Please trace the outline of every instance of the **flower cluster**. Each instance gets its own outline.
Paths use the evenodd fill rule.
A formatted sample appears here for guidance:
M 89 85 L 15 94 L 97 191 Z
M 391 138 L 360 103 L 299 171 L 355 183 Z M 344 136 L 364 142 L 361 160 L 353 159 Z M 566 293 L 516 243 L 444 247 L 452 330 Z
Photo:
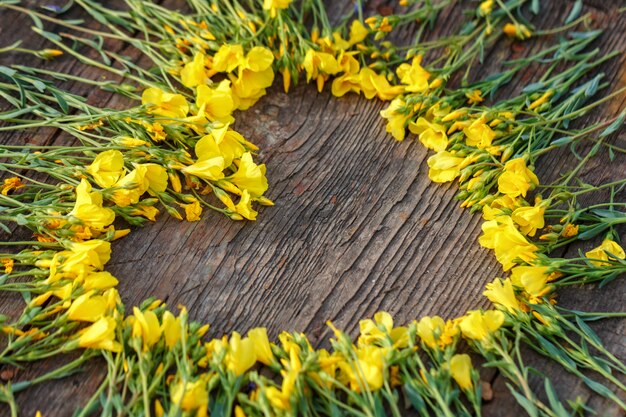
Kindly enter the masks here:
M 29 229 L 33 241 L 3 243 L 8 250 L 0 254 L 0 290 L 21 293 L 25 307 L 16 319 L 0 315 L 0 334 L 4 336 L 0 364 L 20 364 L 78 350 L 82 353 L 74 361 L 24 384 L 0 385 L 0 400 L 15 409 L 13 393 L 35 383 L 68 375 L 97 354 L 106 358 L 107 376 L 84 409 L 99 408 L 133 416 L 284 415 L 346 415 L 402 414 L 397 404 L 401 394 L 422 415 L 463 416 L 480 415 L 483 384 L 474 360 L 458 346 L 460 339 L 484 359 L 483 366 L 496 367 L 510 382 L 513 395 L 529 414 L 553 417 L 569 414 L 546 378 L 547 404 L 531 390 L 519 346 L 522 342 L 554 360 L 596 392 L 626 409 L 623 400 L 596 378 L 624 392 L 625 365 L 607 350 L 585 320 L 602 314 L 570 312 L 556 306 L 556 289 L 568 285 L 609 281 L 626 272 L 626 256 L 615 227 L 626 222 L 626 205 L 612 198 L 626 178 L 595 186 L 570 184 L 578 172 L 623 121 L 625 115 L 589 128 L 573 129 L 568 123 L 606 99 L 587 104 L 602 86 L 601 75 L 588 78 L 592 70 L 613 56 L 586 49 L 601 32 L 578 30 L 529 57 L 508 62 L 504 71 L 470 82 L 466 76 L 485 48 L 504 34 L 519 41 L 545 34 L 517 19 L 527 2 L 483 1 L 469 9 L 467 25 L 456 34 L 427 42 L 422 36 L 452 0 L 430 2 L 400 1 L 403 13 L 365 16 L 358 1 L 354 15 L 331 27 L 325 7 L 317 0 L 268 0 L 255 2 L 187 0 L 194 13 L 187 15 L 144 1 L 127 1 L 128 11 L 112 11 L 90 0 L 76 2 L 112 32 L 98 32 L 7 3 L 0 6 L 35 16 L 36 31 L 60 48 L 31 51 L 15 45 L 7 49 L 49 59 L 68 53 L 83 62 L 122 77 L 132 84 L 96 81 L 28 66 L 0 67 L 9 82 L 0 81 L 0 93 L 15 110 L 0 114 L 7 130 L 53 127 L 76 139 L 75 146 L 44 147 L 2 146 L 1 221 Z M 399 327 L 386 311 L 360 322 L 356 342 L 330 322 L 330 349 L 315 348 L 304 334 L 283 332 L 272 343 L 265 327 L 209 339 L 209 324 L 190 321 L 186 307 L 179 306 L 176 314 L 159 300 L 150 299 L 128 310 L 117 292 L 118 279 L 105 270 L 111 255 L 111 242 L 131 232 L 119 220 L 135 227 L 154 220 L 162 208 L 179 220 L 197 221 L 206 207 L 236 220 L 256 220 L 256 205 L 270 205 L 265 165 L 255 162 L 257 148 L 234 129 L 236 111 L 247 110 L 266 94 L 279 73 L 286 92 L 300 77 L 339 97 L 351 92 L 390 102 L 381 113 L 393 138 L 404 141 L 408 131 L 433 154 L 427 160 L 429 178 L 435 183 L 458 182 L 460 206 L 481 212 L 484 222 L 478 244 L 493 251 L 505 274 L 488 283 L 483 294 L 493 304 L 488 310 L 473 310 L 449 320 L 429 315 Z M 549 185 L 541 184 L 533 168 L 543 154 L 595 135 L 595 146 L 571 174 Z M 126 110 L 100 109 L 61 89 L 46 77 L 84 82 L 129 97 L 136 102 Z M 129 42 L 155 65 L 147 71 L 90 39 L 72 34 L 55 35 L 40 29 L 42 17 L 78 32 Z M 546 65 L 546 76 L 525 86 L 518 96 L 482 105 L 530 63 Z M 555 247 L 599 237 L 603 242 L 576 258 L 549 257 Z M 399 27 L 416 23 L 418 36 L 412 44 L 401 48 L 388 40 Z M 601 189 L 611 190 L 611 201 L 584 207 L 576 198 Z M 63 44 L 64 38 L 96 48 L 104 63 Z M 582 22 L 572 12 L 565 26 L 544 32 L 548 35 L 566 31 Z M 145 38 L 130 38 L 128 30 L 141 30 Z M 460 88 L 447 83 L 463 72 Z M 595 380 L 582 373 L 592 370 Z M 110 65 L 113 58 L 123 69 Z

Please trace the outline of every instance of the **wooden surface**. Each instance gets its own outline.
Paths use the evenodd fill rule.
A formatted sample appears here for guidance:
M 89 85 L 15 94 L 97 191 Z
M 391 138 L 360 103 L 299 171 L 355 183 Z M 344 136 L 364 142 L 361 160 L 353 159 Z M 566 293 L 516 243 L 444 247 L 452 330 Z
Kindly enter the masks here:
M 224 332 L 266 325 L 274 338 L 281 330 L 305 331 L 318 346 L 330 334 L 324 323 L 328 318 L 354 335 L 360 320 L 382 309 L 391 312 L 400 324 L 424 315 L 438 314 L 448 318 L 463 314 L 467 309 L 488 306 L 481 294 L 485 284 L 503 273 L 491 253 L 476 244 L 482 218 L 460 209 L 453 198 L 457 187 L 430 183 L 427 176 L 427 152 L 413 137 L 398 143 L 384 132 L 384 122 L 377 114 L 386 104 L 353 96 L 336 99 L 327 91 L 316 95 L 313 86 L 300 85 L 287 96 L 277 84 L 252 110 L 236 115 L 236 129 L 262 149 L 258 159 L 267 164 L 270 187 L 267 196 L 276 202 L 276 207 L 261 209 L 257 222 L 234 222 L 210 212 L 198 223 L 183 223 L 164 215 L 155 222 L 115 243 L 108 270 L 120 279 L 119 293 L 129 307 L 152 295 L 166 300 L 169 305 L 186 304 L 192 317 L 212 324 L 210 336 L 220 337 Z M 70 415 L 94 391 L 104 371 L 93 363 L 84 372 L 57 382 L 43 384 L 17 395 L 24 416 L 32 416 L 39 408 L 45 417 Z M 626 300 L 626 282 L 618 279 L 605 289 L 573 288 L 561 292 L 560 304 L 583 310 L 622 311 Z M 561 399 L 584 398 L 604 416 L 624 415 L 613 404 L 603 401 L 555 365 L 528 353 L 529 362 L 552 377 Z M 608 29 L 598 46 L 606 51 L 625 47 L 626 19 L 616 12 L 622 1 L 605 1 L 586 2 L 585 10 L 593 12 L 596 26 Z M 22 38 L 32 50 L 51 46 L 29 32 L 30 21 L 15 13 L 0 10 L 0 37 L 3 45 Z M 523 414 L 509 394 L 500 375 L 486 369 L 482 378 L 493 385 L 494 399 L 485 405 L 485 416 L 515 416 Z M 497 68 L 502 59 L 521 56 L 542 46 L 537 40 L 520 45 L 504 39 L 488 52 L 480 75 Z M 626 361 L 626 320 L 610 319 L 593 326 L 620 358 Z M 615 164 L 596 159 L 583 172 L 586 181 L 599 184 L 626 173 L 626 158 L 618 155 Z M 568 152 L 548 155 L 538 163 L 540 179 L 554 178 L 577 162 Z M 538 27 L 549 27 L 564 19 L 573 1 L 550 1 L 533 21 Z M 56 131 L 0 134 L 0 143 L 57 143 L 62 139 Z M 118 107 L 129 105 L 124 99 L 83 86 L 69 85 L 72 91 L 85 95 L 94 105 Z M 602 66 L 613 91 L 626 83 L 626 61 L 623 55 Z M 45 66 L 94 78 L 102 75 L 63 57 Z M 622 95 L 585 118 L 588 124 L 618 114 L 626 99 Z M 15 380 L 30 379 L 55 363 L 30 364 L 18 372 Z M 513 81 L 505 95 L 518 91 L 521 85 L 537 77 L 536 68 L 530 68 Z M 0 293 L 0 313 L 10 312 L 20 302 Z M 32 58 L 0 54 L 0 64 L 7 65 L 17 61 L 32 63 Z M 459 8 L 444 11 L 442 21 L 459 22 Z M 454 24 L 435 26 L 432 37 L 456 29 Z M 626 148 L 624 132 L 612 142 Z M 560 254 L 575 254 L 578 248 L 568 248 Z M 9 412 L 0 408 L 0 417 Z

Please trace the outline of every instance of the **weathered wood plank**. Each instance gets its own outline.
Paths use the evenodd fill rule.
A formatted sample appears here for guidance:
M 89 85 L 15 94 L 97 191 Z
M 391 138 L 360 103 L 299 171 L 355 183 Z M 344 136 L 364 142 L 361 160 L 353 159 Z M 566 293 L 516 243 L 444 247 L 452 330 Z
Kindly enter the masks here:
M 453 317 L 471 308 L 488 305 L 481 296 L 484 285 L 502 272 L 491 254 L 477 245 L 481 219 L 459 209 L 453 198 L 456 188 L 430 184 L 426 174 L 428 153 L 411 139 L 398 143 L 384 133 L 384 123 L 377 114 L 385 104 L 352 96 L 337 100 L 328 93 L 312 94 L 313 87 L 301 85 L 288 95 L 275 86 L 254 109 L 238 115 L 236 128 L 262 149 L 259 159 L 268 165 L 269 197 L 276 201 L 276 207 L 262 209 L 257 223 L 235 223 L 211 212 L 199 223 L 181 223 L 167 216 L 115 243 L 110 269 L 120 280 L 120 293 L 129 307 L 152 295 L 165 299 L 171 307 L 181 303 L 189 307 L 192 317 L 212 324 L 211 337 L 235 329 L 243 331 L 256 326 L 267 326 L 274 337 L 282 330 L 306 331 L 317 345 L 330 334 L 323 323 L 329 319 L 354 334 L 359 319 L 384 309 L 404 323 L 427 313 Z M 86 399 L 103 375 L 103 369 L 90 365 L 84 374 L 39 386 L 17 395 L 25 416 L 41 409 L 45 416 L 67 415 Z M 620 281 L 603 290 L 573 288 L 561 293 L 562 304 L 576 309 L 620 310 L 626 300 L 626 285 Z M 552 377 L 562 398 L 588 397 L 592 406 L 602 410 L 603 415 L 620 415 L 614 406 L 593 395 L 551 362 L 532 360 Z M 598 44 L 605 50 L 624 48 L 626 23 L 615 11 L 620 2 L 593 2 L 598 26 L 611 29 Z M 542 42 L 519 45 L 504 39 L 489 52 L 481 73 L 495 70 L 502 59 L 521 56 L 541 48 Z M 521 415 L 498 375 L 486 372 L 484 378 L 493 382 L 495 399 L 485 407 L 485 416 Z M 626 358 L 626 320 L 610 320 L 594 326 L 622 360 Z M 600 158 L 584 171 L 584 180 L 599 183 L 626 173 L 626 161 L 624 157 L 610 165 Z M 576 161 L 567 153 L 549 155 L 539 165 L 540 178 L 548 178 L 572 168 Z M 30 35 L 22 17 L 0 11 L 0 22 L 10 18 L 16 23 L 14 32 L 0 24 L 1 39 L 26 39 L 41 48 L 45 44 Z M 624 55 L 602 66 L 614 91 L 626 82 L 625 60 Z M 550 27 L 573 2 L 548 2 L 546 12 L 532 19 L 540 27 Z M 57 143 L 54 131 L 0 136 L 0 142 Z M 73 85 L 72 90 L 88 96 L 91 103 L 123 107 L 124 101 L 107 93 Z M 626 98 L 620 98 L 585 118 L 591 123 L 619 113 Z M 55 69 L 98 76 L 65 58 L 53 63 Z M 507 95 L 537 75 L 538 68 L 533 67 L 511 84 Z M 18 374 L 18 378 L 29 378 L 56 364 L 34 364 Z M 450 21 L 460 21 L 458 8 L 444 12 Z M 0 293 L 0 312 L 7 311 L 8 299 Z M 434 28 L 433 37 L 453 28 L 443 25 Z M 626 139 L 622 134 L 614 144 L 624 146 Z M 533 388 L 542 391 L 539 382 Z

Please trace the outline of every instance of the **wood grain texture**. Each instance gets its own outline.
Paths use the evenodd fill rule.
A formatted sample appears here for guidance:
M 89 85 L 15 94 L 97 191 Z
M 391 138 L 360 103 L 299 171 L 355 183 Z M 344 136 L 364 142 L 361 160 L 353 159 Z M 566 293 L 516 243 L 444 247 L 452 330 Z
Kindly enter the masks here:
M 256 326 L 267 326 L 273 338 L 282 330 L 307 332 L 315 345 L 321 345 L 330 334 L 323 322 L 330 319 L 354 335 L 360 320 L 382 309 L 391 312 L 400 324 L 428 313 L 452 318 L 471 308 L 488 306 L 481 294 L 485 284 L 503 272 L 491 253 L 477 245 L 482 219 L 458 208 L 454 186 L 441 186 L 428 182 L 426 160 L 429 154 L 413 137 L 398 143 L 384 132 L 384 122 L 377 114 L 386 104 L 353 96 L 336 99 L 327 91 L 316 95 L 313 86 L 300 85 L 286 96 L 277 85 L 253 109 L 237 115 L 236 129 L 262 148 L 258 159 L 268 165 L 269 197 L 277 202 L 275 208 L 262 208 L 255 223 L 234 222 L 210 212 L 198 223 L 183 223 L 163 215 L 158 221 L 114 243 L 109 270 L 121 280 L 119 289 L 126 306 L 135 305 L 150 295 L 162 298 L 171 306 L 186 304 L 192 317 L 212 324 L 209 336 L 218 337 L 231 330 L 245 331 Z M 43 384 L 18 395 L 23 415 L 32 416 L 39 408 L 45 416 L 66 416 L 86 401 L 105 372 L 97 363 L 89 365 L 83 373 L 57 382 Z M 613 311 L 623 309 L 626 299 L 626 283 L 619 279 L 605 289 L 574 288 L 561 292 L 561 304 L 582 310 Z M 622 415 L 617 408 L 591 392 L 557 366 L 528 352 L 529 361 L 551 377 L 562 400 L 582 397 L 608 417 Z M 625 48 L 626 19 L 616 14 L 621 2 L 589 1 L 585 9 L 594 12 L 595 24 L 608 30 L 598 44 L 605 51 Z M 475 76 L 498 69 L 503 59 L 525 56 L 557 38 L 520 44 L 504 39 L 485 53 L 486 60 Z M 486 370 L 482 378 L 492 383 L 495 398 L 485 406 L 485 416 L 522 416 L 499 374 Z M 6 43 L 23 38 L 32 49 L 46 48 L 45 42 L 31 35 L 25 17 L 0 10 L 0 38 Z M 625 175 L 626 158 L 620 157 L 610 165 L 606 152 L 585 168 L 583 179 L 598 184 Z M 593 326 L 620 358 L 626 360 L 626 320 L 610 319 Z M 553 178 L 573 167 L 576 161 L 569 152 L 549 154 L 538 164 L 540 178 Z M 539 27 L 548 27 L 565 18 L 574 1 L 546 1 L 544 12 L 531 19 Z M 0 143 L 28 143 L 53 144 L 67 139 L 50 130 L 0 136 Z M 102 106 L 124 107 L 126 100 L 85 86 L 69 85 L 71 90 Z M 626 84 L 626 61 L 623 55 L 602 66 L 613 91 Z M 585 123 L 594 123 L 619 113 L 626 99 L 623 95 L 585 117 Z M 46 65 L 64 71 L 94 77 L 102 75 L 65 57 Z M 542 71 L 532 65 L 501 94 L 513 94 Z M 57 365 L 57 361 L 29 365 L 17 374 L 16 380 L 27 379 Z M 0 293 L 0 314 L 14 310 L 19 301 Z M 460 22 L 459 6 L 444 11 L 441 21 Z M 435 26 L 432 37 L 455 30 L 455 24 Z M 0 54 L 0 64 L 10 64 L 21 57 Z M 329 1 L 338 14 L 352 5 Z M 626 147 L 625 132 L 612 139 L 617 146 Z M 589 249 L 591 242 L 556 255 Z M 398 40 L 410 39 L 410 28 L 398 34 Z M 371 9 L 385 2 L 370 2 Z M 541 393 L 539 380 L 532 387 Z M 0 408 L 0 417 L 9 412 Z

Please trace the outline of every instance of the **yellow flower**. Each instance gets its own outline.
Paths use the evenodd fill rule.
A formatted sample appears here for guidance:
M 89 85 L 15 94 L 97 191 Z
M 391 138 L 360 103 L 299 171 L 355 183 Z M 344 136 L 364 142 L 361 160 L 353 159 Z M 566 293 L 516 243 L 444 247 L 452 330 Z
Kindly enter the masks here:
M 273 69 L 270 67 L 265 70 L 257 72 L 249 69 L 246 69 L 240 72 L 238 76 L 231 74 L 229 77 L 232 83 L 232 90 L 238 101 L 237 104 L 237 109 L 246 110 L 256 103 L 265 93 L 265 89 L 273 84 L 274 76 Z
M 274 56 L 271 50 L 267 48 L 259 46 L 255 46 L 248 51 L 242 65 L 240 69 L 245 69 L 250 70 L 253 72 L 264 72 L 270 68 L 274 60 Z
M 370 68 L 365 67 L 361 69 L 359 73 L 360 77 L 361 90 L 367 99 L 371 99 L 375 96 L 384 101 L 388 101 L 393 99 L 404 92 L 405 86 L 392 86 L 389 82 L 384 74 L 378 74 Z
M 111 273 L 104 271 L 99 272 L 93 272 L 85 276 L 82 285 L 85 290 L 105 290 L 117 286 L 118 281 Z
M 503 26 L 503 31 L 507 36 L 511 37 L 515 37 L 521 40 L 527 39 L 533 36 L 531 32 L 525 25 L 517 23 L 508 23 Z
M 470 92 L 466 92 L 466 94 L 465 94 L 468 99 L 468 104 L 476 104 L 480 103 L 485 100 L 482 97 L 482 91 L 477 89 Z
M 186 219 L 189 222 L 199 221 L 203 209 L 198 200 L 194 199 L 190 204 L 180 204 L 184 208 Z
M 383 342 L 389 337 L 393 343 L 394 347 L 402 348 L 408 346 L 408 331 L 406 327 L 393 327 L 394 323 L 392 316 L 386 312 L 382 311 L 376 313 L 374 316 L 374 321 L 369 319 L 360 321 L 360 336 L 358 340 L 359 346 L 363 346 Z
M 361 42 L 365 39 L 370 32 L 359 20 L 354 20 L 351 24 L 349 33 L 348 46 L 349 47 Z
M 165 311 L 163 314 L 162 321 L 161 330 L 164 336 L 166 346 L 171 349 L 173 347 L 177 344 L 181 337 L 182 326 L 181 323 L 181 318 L 180 316 L 176 318 L 174 316 L 170 311 Z
M 611 264 L 607 262 L 609 259 L 613 260 L 616 258 L 624 260 L 626 257 L 626 255 L 623 248 L 619 244 L 614 241 L 609 239 L 605 239 L 602 244 L 595 248 L 587 252 L 586 252 L 585 256 L 590 259 L 592 259 L 591 263 L 596 266 L 603 267 Z M 607 252 L 612 255 L 611 259 L 607 253 Z
M 269 49 L 262 47 L 254 47 L 244 56 L 242 45 L 223 45 L 214 56 L 212 70 L 219 72 L 231 72 L 238 68 L 238 75 L 233 74 L 229 75 L 231 86 L 222 82 L 213 94 L 223 102 L 220 106 L 218 102 L 213 105 L 214 109 L 208 108 L 209 115 L 219 116 L 219 112 L 223 114 L 230 110 L 230 104 L 225 94 L 231 94 L 234 108 L 244 110 L 250 107 L 261 97 L 265 94 L 265 89 L 273 83 L 274 73 L 271 65 L 274 59 L 273 55 Z M 214 100 L 207 100 L 207 105 Z
M 542 204 L 529 207 L 520 207 L 514 210 L 511 217 L 514 222 L 520 226 L 520 231 L 524 234 L 530 236 L 535 236 L 537 229 L 543 228 L 545 224 L 544 218 L 545 208 Z
M 50 60 L 56 57 L 63 55 L 63 51 L 56 49 L 50 49 L 46 48 L 37 52 L 37 55 L 44 59 L 49 60 Z
M 156 417 L 163 417 L 165 413 L 164 409 L 161 403 L 158 399 L 155 399 L 154 402 L 154 408 Z
M 0 194 L 7 196 L 10 191 L 15 190 L 16 190 L 25 186 L 18 177 L 10 177 L 12 178 L 7 178 L 3 180 L 3 184 L 1 188 Z
M 250 152 L 245 152 L 240 158 L 238 170 L 227 179 L 241 189 L 249 190 L 248 191 L 252 197 L 259 197 L 263 195 L 269 186 L 265 174 L 266 168 L 264 164 L 258 165 L 253 162 L 252 155 Z
M 519 196 L 525 197 L 528 191 L 534 189 L 539 183 L 537 176 L 529 169 L 527 168 L 525 160 L 522 158 L 516 158 L 509 161 L 505 164 L 503 172 L 498 179 L 498 191 L 512 198 L 515 198 Z
M 511 280 L 507 279 L 503 280 L 496 278 L 493 282 L 486 284 L 486 290 L 482 293 L 493 303 L 502 306 L 509 312 L 514 314 L 521 308 L 515 294 Z
M 172 403 L 179 407 L 186 412 L 196 411 L 195 417 L 205 417 L 209 414 L 207 410 L 209 401 L 207 387 L 208 382 L 204 376 L 193 382 L 182 380 L 170 386 L 170 395 Z
M 177 119 L 182 119 L 189 113 L 189 105 L 183 95 L 179 94 L 167 93 L 155 87 L 152 87 L 145 90 L 142 95 L 142 105 L 148 105 L 148 111 L 153 114 L 166 118 Z
M 114 352 L 120 352 L 122 348 L 121 344 L 115 340 L 115 332 L 117 324 L 114 318 L 110 317 L 103 317 L 90 326 L 80 332 L 79 331 L 78 346 L 85 348 L 108 350 Z
M 119 207 L 124 207 L 138 203 L 140 198 L 147 190 L 148 186 L 148 182 L 145 177 L 146 169 L 142 167 L 137 167 L 119 180 L 115 185 L 115 187 L 119 187 L 119 189 L 114 190 L 111 196 L 111 200 Z
M 256 362 L 257 358 L 253 339 L 247 337 L 242 339 L 239 333 L 233 332 L 231 335 L 228 345 L 228 352 L 224 360 L 227 368 L 235 373 L 235 375 L 240 376 L 253 366 Z
M 457 383 L 462 390 L 470 390 L 473 386 L 471 374 L 472 369 L 472 365 L 470 356 L 466 354 L 454 354 L 450 360 L 449 366 L 451 374 L 453 378 Z
M 111 246 L 110 242 L 97 239 L 93 239 L 85 242 L 71 242 L 70 247 L 71 255 L 67 258 L 63 264 L 64 267 L 70 267 L 74 264 L 81 263 L 85 263 L 99 270 L 103 269 L 105 264 L 110 260 L 111 254 Z
M 365 23 L 373 30 L 386 33 L 390 32 L 393 28 L 389 22 L 389 18 L 387 17 L 380 18 L 380 16 L 372 16 L 366 19 L 365 18 Z
M 401 64 L 397 69 L 396 72 L 402 84 L 406 85 L 405 89 L 407 92 L 420 93 L 427 91 L 429 88 L 429 83 L 430 73 L 421 66 L 422 57 L 418 55 L 414 57 L 410 65 L 406 63 Z
M 86 225 L 92 227 L 98 230 L 102 230 L 112 223 L 115 218 L 115 214 L 112 209 L 102 207 L 102 195 L 97 192 L 91 192 L 92 188 L 91 184 L 83 178 L 80 183 L 76 188 L 76 201 L 73 209 L 68 215 L 78 218 Z
M 167 190 L 168 176 L 167 172 L 163 166 L 157 164 L 149 163 L 147 164 L 140 164 L 136 165 L 136 169 L 144 170 L 144 180 L 147 184 L 147 190 L 149 194 L 154 195 L 161 192 Z
M 135 166 L 135 169 L 119 180 L 114 186 L 119 188 L 114 191 L 111 198 L 117 206 L 122 207 L 138 203 L 139 199 L 146 191 L 153 195 L 165 191 L 167 187 L 168 175 L 164 167 L 160 165 L 151 163 L 149 164 L 139 164 Z
M 460 173 L 461 166 L 465 160 L 465 158 L 457 157 L 454 154 L 447 151 L 442 151 L 428 158 L 427 162 L 430 169 L 428 175 L 431 180 L 438 183 L 449 182 L 455 179 Z
M 86 171 L 92 176 L 94 180 L 100 187 L 107 188 L 112 186 L 120 179 L 124 172 L 124 161 L 123 154 L 117 150 L 110 150 L 99 153 L 92 163 L 86 167 Z
M 243 63 L 244 59 L 244 54 L 243 47 L 237 44 L 233 45 L 223 44 L 213 57 L 212 70 L 219 72 L 231 72 Z
M 280 390 L 275 387 L 271 386 L 266 389 L 265 394 L 272 405 L 277 408 L 283 410 L 290 410 L 295 387 L 299 371 L 299 369 L 290 369 L 284 373 L 282 385 Z
M 519 263 L 518 259 L 528 263 L 537 257 L 536 252 L 538 248 L 527 240 L 517 229 L 509 216 L 503 215 L 494 220 L 484 222 L 482 226 L 483 234 L 479 239 L 480 245 L 490 249 L 494 249 L 497 259 L 502 265 L 504 270 L 507 271 Z
M 346 73 L 340 75 L 333 79 L 331 86 L 331 93 L 336 97 L 342 97 L 346 94 L 350 92 L 360 93 L 361 87 L 360 82 L 361 78 L 358 73 L 350 73 L 346 72 Z M 381 110 L 381 115 L 385 117 L 382 112 Z
M 196 154 L 199 160 L 212 158 L 220 156 L 224 158 L 224 166 L 227 167 L 231 165 L 233 160 L 241 158 L 248 148 L 256 149 L 256 147 L 246 140 L 242 135 L 235 131 L 228 129 L 227 125 L 221 129 L 214 129 L 210 134 L 203 137 L 198 141 L 195 147 Z
M 277 13 L 277 10 L 287 9 L 293 0 L 264 0 L 263 5 L 263 10 L 269 10 L 272 18 L 276 17 Z
M 81 321 L 96 322 L 106 313 L 107 305 L 106 299 L 100 295 L 94 295 L 94 291 L 90 291 L 76 298 L 72 303 L 67 312 L 69 319 L 75 321 Z
M 306 54 L 302 63 L 307 75 L 307 82 L 314 78 L 318 83 L 318 91 L 322 92 L 323 84 L 328 75 L 334 75 L 341 71 L 341 68 L 336 58 L 332 54 L 313 50 L 314 49 L 309 49 Z
M 267 399 L 273 407 L 282 410 L 290 410 L 290 395 L 286 394 L 280 389 L 273 386 L 270 386 L 265 389 L 264 393 Z M 285 381 L 286 377 L 282 380 Z
M 241 406 L 237 405 L 234 410 L 234 417 L 246 417 L 246 415 Z
M 369 391 L 375 391 L 380 389 L 384 382 L 384 378 L 385 356 L 389 348 L 385 348 L 371 345 L 367 345 L 356 349 L 356 360 L 353 362 L 347 362 L 343 361 L 338 364 L 345 376 L 349 385 L 350 389 L 356 392 Z
M 151 221 L 156 221 L 156 217 L 159 213 L 159 210 L 152 206 L 138 205 L 134 207 L 131 212 L 131 215 L 138 216 L 142 216 Z
M 396 140 L 400 141 L 405 138 L 406 130 L 406 125 L 411 116 L 409 112 L 405 111 L 406 103 L 401 97 L 394 98 L 387 108 L 380 111 L 380 115 L 387 120 L 386 131 L 391 134 Z
M 539 266 L 517 266 L 511 270 L 511 275 L 510 280 L 514 286 L 521 288 L 525 291 L 532 297 L 531 301 L 535 302 L 537 298 L 542 297 L 552 289 L 547 284 L 549 277 L 547 273 L 549 267 Z
M 445 322 L 441 317 L 437 316 L 429 317 L 425 315 L 417 324 L 417 334 L 425 345 L 433 349 L 442 348 L 450 344 L 454 341 L 454 337 L 458 334 L 458 327 L 451 321 Z
M 283 410 L 290 410 L 292 400 L 297 400 L 294 396 L 295 387 L 302 367 L 301 361 L 298 356 L 299 350 L 298 346 L 293 343 L 287 341 L 286 337 L 281 337 L 285 350 L 289 355 L 289 361 L 283 361 L 283 365 L 287 370 L 282 372 L 283 378 L 282 385 L 280 390 L 275 387 L 271 386 L 264 391 L 267 398 L 274 407 Z
M 204 115 L 211 121 L 218 121 L 224 123 L 231 123 L 233 120 L 232 113 L 236 108 L 235 102 L 233 98 L 233 93 L 230 85 L 230 81 L 225 79 L 220 82 L 214 89 L 204 84 L 198 86 L 196 93 L 196 105 L 204 110 Z
M 579 229 L 579 225 L 571 224 L 573 223 L 567 223 L 563 229 L 562 236 L 566 238 L 574 237 L 574 236 L 578 235 Z
M 340 70 L 343 74 L 335 78 L 333 82 L 333 94 L 339 97 L 344 95 L 349 91 L 360 92 L 360 78 L 359 74 L 360 70 L 360 63 L 354 56 L 356 52 L 350 52 L 340 51 L 337 60 Z
M 132 336 L 141 338 L 143 342 L 143 347 L 144 351 L 147 351 L 160 340 L 162 332 L 163 331 L 159 323 L 159 321 L 156 315 L 153 311 L 147 311 L 143 312 L 136 307 L 133 308 L 132 324 Z
M 479 11 L 480 9 L 481 14 L 485 16 L 491 14 L 493 7 L 494 0 L 483 0 L 479 6 Z
M 208 79 L 207 73 L 205 69 L 205 56 L 203 52 L 199 52 L 194 55 L 193 60 L 184 65 L 180 72 L 181 80 L 182 84 L 186 87 L 191 88 L 204 85 Z
M 4 268 L 4 273 L 7 274 L 11 274 L 13 270 L 14 266 L 14 260 L 10 258 L 2 258 L 1 260 L 0 258 L 0 263 Z
M 495 138 L 496 134 L 485 122 L 485 118 L 480 118 L 475 120 L 467 127 L 462 130 L 466 137 L 466 142 L 468 146 L 473 146 L 482 149 L 490 147 L 494 138 Z
M 164 129 L 161 123 L 155 122 L 150 124 L 146 123 L 143 124 L 146 130 L 146 131 L 155 142 L 159 142 L 164 140 L 167 138 L 167 134 Z
M 118 145 L 123 146 L 128 148 L 132 148 L 142 146 L 150 147 L 151 146 L 149 142 L 131 137 L 127 136 L 121 136 L 113 139 L 112 142 Z
M 216 156 L 216 157 L 198 160 L 197 162 L 189 166 L 182 168 L 181 171 L 187 174 L 196 176 L 205 180 L 216 181 L 225 177 L 223 171 L 225 169 L 224 158 L 220 156 Z
M 315 381 L 321 385 L 324 385 L 330 388 L 333 384 L 332 380 L 323 381 L 318 374 L 322 373 L 327 375 L 334 379 L 336 376 L 338 368 L 338 364 L 343 360 L 338 352 L 334 352 L 332 355 L 326 350 L 322 348 L 317 350 L 317 354 L 318 362 L 320 369 L 319 373 L 313 374 Z
M 548 90 L 540 97 L 534 101 L 528 106 L 529 110 L 533 110 L 536 108 L 549 101 L 550 97 L 554 94 L 554 90 Z
M 419 135 L 419 139 L 422 144 L 429 149 L 439 152 L 445 151 L 448 145 L 448 139 L 445 127 L 439 124 L 431 123 L 423 117 L 419 117 L 416 121 L 409 124 L 409 130 L 414 134 Z
M 291 71 L 286 67 L 280 70 L 280 71 L 283 77 L 283 89 L 285 93 L 288 93 L 290 88 L 291 82 Z
M 459 319 L 459 326 L 464 337 L 481 342 L 487 342 L 489 337 L 499 329 L 504 322 L 504 314 L 498 310 L 492 310 L 484 311 L 474 310 L 468 312 L 466 315 Z
M 257 361 L 258 361 L 266 365 L 270 365 L 275 362 L 275 360 L 267 334 L 266 328 L 255 328 L 248 331 L 247 337 L 251 340 L 254 347 L 255 352 Z
M 234 206 L 234 211 L 245 218 L 252 221 L 256 220 L 257 213 L 252 207 L 252 203 L 250 195 L 247 189 L 244 189 L 241 196 L 240 201 Z

